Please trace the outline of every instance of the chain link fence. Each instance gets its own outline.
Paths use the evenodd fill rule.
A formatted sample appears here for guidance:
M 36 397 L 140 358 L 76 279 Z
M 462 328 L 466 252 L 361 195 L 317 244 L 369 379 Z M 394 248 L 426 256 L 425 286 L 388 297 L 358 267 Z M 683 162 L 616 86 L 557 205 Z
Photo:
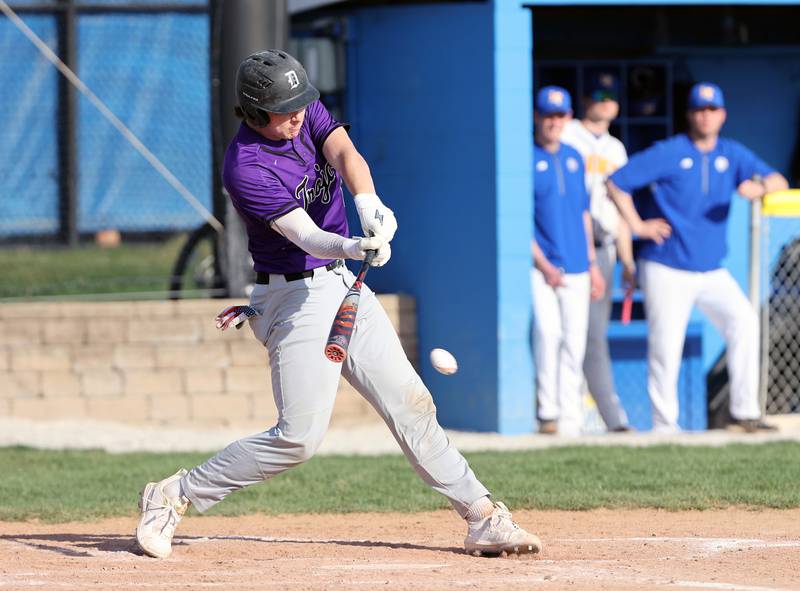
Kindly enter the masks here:
M 65 220 L 74 218 L 75 230 L 83 236 L 109 229 L 125 232 L 172 232 L 195 228 L 204 220 L 117 131 L 110 121 L 81 93 L 73 104 L 68 95 L 75 93 L 44 55 L 12 20 L 0 15 L 0 95 L 6 115 L 0 131 L 0 238 L 49 237 L 64 233 Z M 28 2 L 11 2 L 25 24 L 76 73 L 78 77 L 205 206 L 211 208 L 211 149 L 209 83 L 209 28 L 206 2 L 135 2 L 118 0 L 101 2 Z M 69 218 L 63 210 L 73 209 Z
M 762 248 L 761 275 L 762 303 L 762 369 L 761 378 L 762 398 L 767 414 L 782 414 L 800 412 L 800 218 L 763 217 L 762 221 L 761 240 Z

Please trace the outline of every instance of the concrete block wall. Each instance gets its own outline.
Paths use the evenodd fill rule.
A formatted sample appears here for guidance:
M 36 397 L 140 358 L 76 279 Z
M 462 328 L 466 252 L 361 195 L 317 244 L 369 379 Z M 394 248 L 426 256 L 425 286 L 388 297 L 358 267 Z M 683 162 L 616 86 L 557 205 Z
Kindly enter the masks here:
M 221 332 L 215 328 L 214 316 L 226 306 L 245 303 L 239 300 L 188 300 L 171 302 L 36 303 L 34 319 L 31 304 L 0 304 L 0 415 L 38 420 L 85 419 L 112 421 L 138 425 L 195 428 L 248 425 L 268 428 L 276 419 L 265 348 L 256 341 L 248 328 Z M 416 314 L 414 300 L 408 296 L 386 295 L 378 297 L 393 323 L 413 364 L 417 363 Z M 339 389 L 332 424 L 380 420 L 369 404 L 342 379 Z

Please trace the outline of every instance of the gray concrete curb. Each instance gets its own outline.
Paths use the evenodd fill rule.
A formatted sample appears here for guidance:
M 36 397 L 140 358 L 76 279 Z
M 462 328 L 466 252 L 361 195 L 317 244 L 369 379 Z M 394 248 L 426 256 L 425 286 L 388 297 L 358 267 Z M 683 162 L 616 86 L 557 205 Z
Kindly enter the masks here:
M 259 430 L 251 428 L 224 428 L 208 430 L 153 428 L 141 428 L 110 422 L 66 420 L 46 421 L 34 421 L 22 419 L 0 418 L 0 446 L 24 446 L 42 449 L 100 449 L 113 453 L 138 452 L 213 452 L 221 449 L 231 442 Z M 447 434 L 458 449 L 465 452 L 496 450 L 522 450 L 581 445 L 594 446 L 598 445 L 640 447 L 665 444 L 703 446 L 719 446 L 735 443 L 751 444 L 778 441 L 800 441 L 800 414 L 769 417 L 781 429 L 774 433 L 746 434 L 719 430 L 662 435 L 646 433 L 607 434 L 564 437 L 533 434 L 506 436 L 493 433 L 474 433 L 448 430 Z M 399 454 L 400 450 L 386 426 L 376 421 L 346 427 L 331 428 L 317 453 L 322 455 L 343 454 L 366 455 Z

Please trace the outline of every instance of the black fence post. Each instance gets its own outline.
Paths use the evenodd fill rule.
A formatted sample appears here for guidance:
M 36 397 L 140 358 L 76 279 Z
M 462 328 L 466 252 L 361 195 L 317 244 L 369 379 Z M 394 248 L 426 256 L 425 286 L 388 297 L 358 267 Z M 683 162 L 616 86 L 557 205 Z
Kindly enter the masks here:
M 214 215 L 223 221 L 226 230 L 219 249 L 229 298 L 245 296 L 245 287 L 252 282 L 252 270 L 247 249 L 247 237 L 241 222 L 229 199 L 224 195 L 220 180 L 223 154 L 226 146 L 237 132 L 240 122 L 234 115 L 235 98 L 235 78 L 239 63 L 250 54 L 263 49 L 287 47 L 289 34 L 289 20 L 286 0 L 212 0 L 210 4 L 212 51 L 212 58 L 218 60 L 212 66 L 212 125 L 216 127 L 212 134 L 214 144 Z M 215 38 L 218 43 L 218 50 L 214 50 Z
M 60 131 L 59 152 L 59 183 L 60 241 L 71 247 L 78 245 L 77 210 L 78 206 L 77 183 L 77 99 L 75 87 L 63 76 L 59 76 L 58 88 L 59 98 L 58 115 Z M 76 10 L 74 0 L 62 0 L 64 7 L 59 16 L 59 54 L 62 60 L 73 72 L 77 72 L 77 45 Z

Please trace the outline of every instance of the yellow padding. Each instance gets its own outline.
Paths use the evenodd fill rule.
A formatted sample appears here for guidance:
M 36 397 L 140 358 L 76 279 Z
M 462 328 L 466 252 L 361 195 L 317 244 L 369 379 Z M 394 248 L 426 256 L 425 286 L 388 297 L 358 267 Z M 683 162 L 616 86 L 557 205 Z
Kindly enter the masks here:
M 791 189 L 787 190 L 773 192 L 764 196 L 761 213 L 765 216 L 792 217 L 800 217 L 800 189 Z

